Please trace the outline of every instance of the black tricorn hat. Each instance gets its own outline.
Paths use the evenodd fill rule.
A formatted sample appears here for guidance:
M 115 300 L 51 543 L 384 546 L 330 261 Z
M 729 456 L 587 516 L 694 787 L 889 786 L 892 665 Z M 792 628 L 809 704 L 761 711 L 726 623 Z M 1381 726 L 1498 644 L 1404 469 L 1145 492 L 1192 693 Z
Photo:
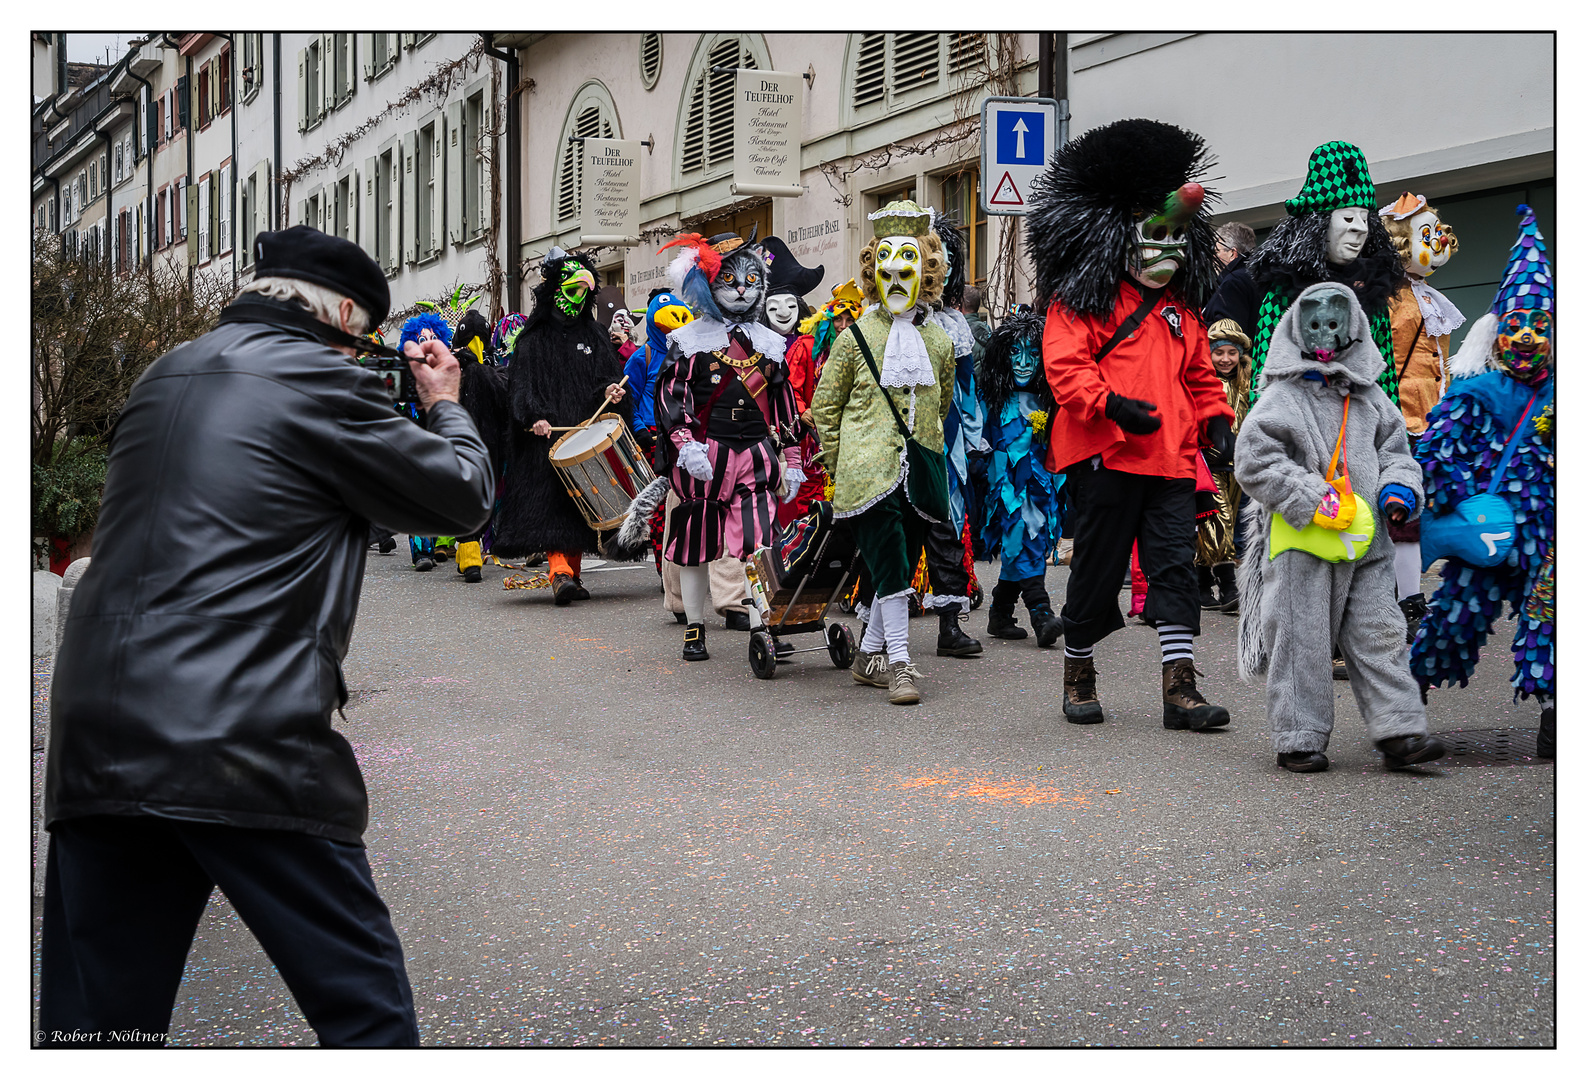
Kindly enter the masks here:
M 767 295 L 791 294 L 802 297 L 816 288 L 825 276 L 824 265 L 813 269 L 805 267 L 798 262 L 780 237 L 771 235 L 761 242 L 761 247 L 767 258 L 768 266 L 768 282 Z

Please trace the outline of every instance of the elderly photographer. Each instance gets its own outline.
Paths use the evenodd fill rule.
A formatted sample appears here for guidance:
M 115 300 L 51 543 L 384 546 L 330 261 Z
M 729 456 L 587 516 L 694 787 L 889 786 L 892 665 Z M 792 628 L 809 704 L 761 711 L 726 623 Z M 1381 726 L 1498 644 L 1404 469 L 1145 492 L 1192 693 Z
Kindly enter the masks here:
M 487 521 L 493 493 L 488 453 L 458 400 L 458 363 L 439 341 L 406 346 L 425 417 L 422 427 L 394 413 L 378 376 L 351 362 L 361 334 L 386 319 L 390 293 L 382 270 L 354 244 L 300 226 L 256 238 L 256 277 L 223 312 L 216 329 L 156 360 L 135 386 L 114 430 L 93 561 L 77 590 L 54 671 L 45 805 L 50 838 L 43 923 L 39 1025 L 43 1045 L 70 1045 L 71 1032 L 166 1032 L 188 949 L 211 891 L 218 885 L 274 962 L 323 1046 L 417 1045 L 418 1032 L 402 949 L 372 877 L 361 839 L 368 818 L 367 795 L 353 750 L 330 721 L 348 697 L 341 671 L 357 611 L 370 520 L 419 535 L 470 533 Z

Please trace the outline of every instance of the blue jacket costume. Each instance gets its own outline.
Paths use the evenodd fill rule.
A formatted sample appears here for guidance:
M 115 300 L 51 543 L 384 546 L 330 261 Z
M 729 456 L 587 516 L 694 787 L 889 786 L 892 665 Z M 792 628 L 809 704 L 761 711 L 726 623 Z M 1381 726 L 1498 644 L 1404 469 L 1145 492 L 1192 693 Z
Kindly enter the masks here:
M 1548 259 L 1531 210 L 1523 204 L 1521 233 L 1491 313 L 1474 324 L 1450 368 L 1456 378 L 1432 412 L 1414 453 L 1424 470 L 1428 514 L 1445 515 L 1464 499 L 1486 491 L 1513 431 L 1518 446 L 1496 493 L 1508 503 L 1516 518 L 1515 545 L 1502 563 L 1483 569 L 1450 557 L 1410 652 L 1411 669 L 1423 686 L 1466 685 L 1477 664 L 1479 653 L 1507 605 L 1518 623 L 1511 645 L 1515 668 L 1511 681 L 1517 698 L 1555 696 L 1554 567 L 1555 521 L 1555 470 L 1553 436 L 1553 375 L 1549 350 L 1554 293 Z M 1531 422 L 1520 423 L 1535 395 Z
M 635 431 L 655 427 L 655 395 L 659 373 L 667 353 L 667 335 L 693 318 L 685 304 L 672 291 L 663 291 L 652 297 L 646 312 L 647 339 L 645 344 L 633 352 L 626 361 L 625 370 L 633 401 Z

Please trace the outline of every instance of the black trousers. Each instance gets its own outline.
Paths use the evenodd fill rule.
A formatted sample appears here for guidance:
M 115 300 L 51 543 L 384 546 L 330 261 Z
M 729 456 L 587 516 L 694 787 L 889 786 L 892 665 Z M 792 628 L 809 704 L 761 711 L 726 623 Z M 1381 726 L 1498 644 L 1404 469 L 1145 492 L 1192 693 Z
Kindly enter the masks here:
M 1125 625 L 1117 597 L 1128 565 L 1132 546 L 1138 542 L 1141 567 L 1149 582 L 1144 616 L 1149 622 L 1185 625 L 1199 635 L 1201 613 L 1194 558 L 1195 528 L 1195 480 L 1136 475 L 1082 463 L 1065 470 L 1075 537 L 1066 597 L 1061 613 L 1066 644 L 1078 648 L 1089 647 Z
M 929 523 L 925 536 L 924 546 L 927 570 L 933 593 L 939 596 L 968 596 L 969 576 L 964 564 L 964 549 L 962 535 L 951 523 Z
M 323 1046 L 417 1046 L 419 1033 L 401 945 L 374 885 L 364 848 L 296 832 L 239 828 L 150 817 L 94 816 L 58 822 L 51 829 L 43 920 L 39 1025 L 42 1046 L 159 1046 L 164 1040 L 190 944 L 212 889 L 220 887 L 276 966 Z M 153 1040 L 115 1041 L 117 1032 L 155 1036 Z

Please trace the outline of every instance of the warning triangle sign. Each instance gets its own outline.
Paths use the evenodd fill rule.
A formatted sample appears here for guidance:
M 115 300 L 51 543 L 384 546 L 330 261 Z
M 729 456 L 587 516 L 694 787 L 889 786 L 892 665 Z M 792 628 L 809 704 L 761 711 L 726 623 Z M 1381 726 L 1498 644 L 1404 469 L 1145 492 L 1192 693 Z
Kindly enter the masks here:
M 1006 170 L 988 201 L 990 205 L 1007 206 L 1021 206 L 1026 205 L 1010 173 Z

